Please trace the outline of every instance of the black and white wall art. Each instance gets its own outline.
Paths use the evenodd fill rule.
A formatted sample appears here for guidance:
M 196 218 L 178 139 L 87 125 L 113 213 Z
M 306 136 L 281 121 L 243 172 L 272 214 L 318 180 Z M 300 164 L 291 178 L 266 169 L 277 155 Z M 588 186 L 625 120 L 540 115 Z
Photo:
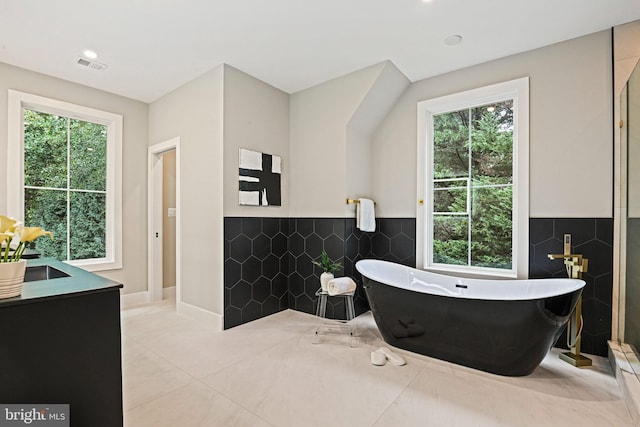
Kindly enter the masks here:
M 265 206 L 281 206 L 281 157 L 277 156 L 240 148 L 239 153 L 239 205 Z

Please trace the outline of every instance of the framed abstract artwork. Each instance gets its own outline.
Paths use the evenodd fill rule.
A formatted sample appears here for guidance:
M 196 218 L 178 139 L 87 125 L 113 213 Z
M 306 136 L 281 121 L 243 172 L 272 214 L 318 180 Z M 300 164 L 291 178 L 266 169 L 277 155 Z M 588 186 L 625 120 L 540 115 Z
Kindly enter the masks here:
M 281 157 L 241 148 L 239 151 L 239 205 L 262 206 L 281 206 Z

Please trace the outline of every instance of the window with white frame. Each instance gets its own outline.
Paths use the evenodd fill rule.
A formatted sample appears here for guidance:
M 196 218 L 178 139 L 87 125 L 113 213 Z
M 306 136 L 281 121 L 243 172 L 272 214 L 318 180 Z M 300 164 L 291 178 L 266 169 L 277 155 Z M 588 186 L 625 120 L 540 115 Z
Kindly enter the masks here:
M 524 78 L 418 103 L 419 199 L 425 200 L 418 217 L 417 251 L 420 268 L 512 277 L 528 275 L 528 79 Z
M 54 240 L 37 239 L 34 247 L 42 256 L 50 257 L 95 271 L 121 267 L 121 178 L 122 116 L 115 114 L 16 91 L 9 90 L 9 163 L 8 204 L 9 214 L 23 220 L 26 226 L 39 226 L 54 233 Z

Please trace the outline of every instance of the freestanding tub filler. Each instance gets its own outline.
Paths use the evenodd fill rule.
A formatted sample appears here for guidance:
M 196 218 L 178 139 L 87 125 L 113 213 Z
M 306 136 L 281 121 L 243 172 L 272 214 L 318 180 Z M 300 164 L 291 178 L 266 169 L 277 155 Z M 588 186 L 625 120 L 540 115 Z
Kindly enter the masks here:
M 385 341 L 396 347 L 492 373 L 508 376 L 522 376 L 530 374 L 540 363 L 561 334 L 582 292 L 585 282 L 577 279 L 486 280 L 461 278 L 432 273 L 385 261 L 361 260 L 355 266 L 363 277 L 363 284 L 376 323 Z

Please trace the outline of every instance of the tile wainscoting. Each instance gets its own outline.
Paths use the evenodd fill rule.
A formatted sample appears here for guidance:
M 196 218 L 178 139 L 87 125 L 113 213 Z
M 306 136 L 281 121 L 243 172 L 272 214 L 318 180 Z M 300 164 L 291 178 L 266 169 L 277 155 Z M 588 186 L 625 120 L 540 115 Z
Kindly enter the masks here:
M 343 267 L 335 276 L 351 276 L 361 285 L 361 278 L 355 269 L 355 263 L 362 258 L 384 259 L 415 267 L 416 218 L 377 218 L 375 233 L 364 233 L 357 229 L 353 218 L 289 218 L 227 217 L 225 221 L 225 308 L 224 325 L 226 329 L 269 315 L 288 308 L 314 314 L 316 300 L 315 293 L 319 287 L 320 270 L 310 262 L 318 258 L 322 250 L 326 250 L 332 260 L 342 263 Z M 613 220 L 608 218 L 530 218 L 529 277 L 534 278 L 561 277 L 566 275 L 563 262 L 548 260 L 547 253 L 562 253 L 563 234 L 572 233 L 573 250 L 589 259 L 589 271 L 583 276 L 587 283 L 583 295 L 583 310 L 584 324 L 582 343 L 582 352 L 607 356 L 607 342 L 611 334 L 613 251 Z M 327 308 L 327 317 L 344 318 L 343 298 L 330 298 Z M 369 309 L 363 290 L 359 287 L 355 297 L 356 313 L 360 314 Z M 567 341 L 564 336 L 558 342 L 558 346 Z
M 289 244 L 289 218 L 233 218 L 224 219 L 224 254 L 225 258 L 224 269 L 224 325 L 225 329 L 267 316 L 289 308 L 288 298 Z
M 334 273 L 336 277 L 345 276 L 351 277 L 359 284 L 354 300 L 356 316 L 370 309 L 361 284 L 361 277 L 355 268 L 355 263 L 361 259 L 374 258 L 415 266 L 415 219 L 397 218 L 377 218 L 375 232 L 363 232 L 356 228 L 355 219 L 349 218 L 292 218 L 290 225 L 291 236 L 290 241 L 289 308 L 309 313 L 315 313 L 316 292 L 319 287 L 319 277 L 322 271 L 310 262 L 319 257 L 324 248 L 331 259 L 342 264 L 343 269 Z M 330 318 L 345 318 L 344 298 L 328 298 L 326 315 Z
M 572 252 L 582 255 L 589 260 L 588 271 L 582 275 L 586 285 L 583 291 L 583 307 L 582 311 L 584 323 L 582 334 L 582 352 L 606 357 L 608 352 L 607 342 L 611 337 L 613 273 L 613 218 L 564 218 L 560 219 L 530 218 L 529 278 L 568 277 L 562 260 L 548 260 L 547 253 L 563 253 L 563 234 L 572 234 Z M 555 345 L 566 348 L 566 336 L 564 332 Z
M 355 269 L 355 262 L 365 258 L 378 258 L 415 266 L 415 218 L 377 218 L 376 231 L 372 233 L 362 232 L 355 227 L 355 218 L 290 218 L 228 217 L 224 221 L 225 245 L 225 269 L 224 273 L 225 305 L 224 327 L 227 329 L 288 308 L 308 313 L 315 313 L 316 292 L 320 286 L 319 281 L 321 270 L 310 262 L 319 257 L 324 248 L 333 261 L 342 263 L 343 269 L 335 273 L 336 277 L 350 276 L 360 284 L 362 279 Z M 344 319 L 345 311 L 343 298 L 330 298 L 327 307 L 327 317 Z M 359 285 L 354 301 L 357 316 L 370 308 L 363 291 Z

